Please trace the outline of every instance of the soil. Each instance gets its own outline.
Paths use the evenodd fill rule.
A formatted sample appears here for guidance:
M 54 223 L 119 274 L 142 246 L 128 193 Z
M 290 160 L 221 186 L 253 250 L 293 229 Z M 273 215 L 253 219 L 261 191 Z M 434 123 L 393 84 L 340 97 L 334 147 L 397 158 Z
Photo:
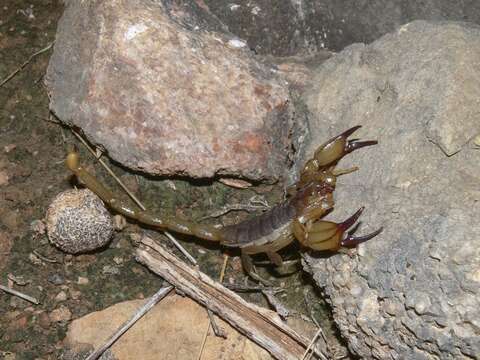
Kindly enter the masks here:
M 108 248 L 98 252 L 76 256 L 66 254 L 50 245 L 44 227 L 43 221 L 47 207 L 57 194 L 76 185 L 63 163 L 67 150 L 75 143 L 91 170 L 120 196 L 126 198 L 114 181 L 95 161 L 68 128 L 62 127 L 50 113 L 48 95 L 43 85 L 43 79 L 51 53 L 50 49 L 33 58 L 14 76 L 0 86 L 0 284 L 14 288 L 39 300 L 37 305 L 0 291 L 0 358 L 13 359 L 59 359 L 64 351 L 62 342 L 70 321 L 122 301 L 147 297 L 162 287 L 162 280 L 138 264 L 134 258 L 136 236 L 144 232 L 167 244 L 166 238 L 160 233 L 129 222 L 123 230 L 116 233 Z M 230 223 L 255 214 L 237 210 L 216 219 L 200 220 L 229 204 L 247 204 L 253 196 L 261 197 L 271 205 L 282 198 L 283 191 L 280 186 L 262 186 L 241 190 L 237 190 L 215 181 L 209 181 L 192 183 L 184 179 L 153 179 L 128 172 L 115 164 L 110 164 L 113 169 L 144 203 L 153 212 L 162 212 L 209 222 L 219 221 Z M 60 0 L 3 0 L 0 10 L 0 83 L 29 59 L 31 55 L 51 44 L 55 38 L 56 24 L 64 9 Z M 261 272 L 264 277 L 272 277 L 275 284 L 286 289 L 278 298 L 289 308 L 315 318 L 322 326 L 334 345 L 340 346 L 333 329 L 328 310 L 302 270 L 282 278 L 268 267 Z M 181 243 L 199 261 L 201 270 L 217 278 L 223 261 L 222 248 L 186 238 L 180 238 Z M 226 282 L 243 284 L 245 280 L 238 257 L 231 257 L 226 272 Z M 262 296 L 254 293 L 245 295 L 252 301 L 268 306 Z M 298 252 L 292 249 L 286 253 L 286 257 L 298 257 Z M 181 256 L 173 246 L 172 251 Z

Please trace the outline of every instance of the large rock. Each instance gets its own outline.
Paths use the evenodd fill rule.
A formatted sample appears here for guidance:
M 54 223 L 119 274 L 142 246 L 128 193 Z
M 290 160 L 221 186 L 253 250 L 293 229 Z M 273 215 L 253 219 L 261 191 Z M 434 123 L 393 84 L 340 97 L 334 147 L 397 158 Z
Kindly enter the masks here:
M 111 353 L 116 360 L 132 360 L 136 359 L 149 360 L 163 359 L 174 360 L 184 360 L 197 358 L 209 323 L 209 318 L 205 309 L 190 299 L 175 295 L 170 295 L 160 302 L 122 336 L 111 348 Z M 66 347 L 72 351 L 70 358 L 74 358 L 72 354 L 81 354 L 98 348 L 105 343 L 108 338 L 143 305 L 144 301 L 140 300 L 135 300 L 116 304 L 99 312 L 94 312 L 75 320 L 70 324 L 68 332 L 64 342 Z M 221 320 L 216 318 L 218 325 L 225 331 L 226 339 L 214 335 L 210 332 L 203 350 L 202 359 L 234 359 L 265 360 L 272 359 L 268 352 L 258 346 Z
M 277 179 L 282 175 L 291 152 L 292 110 L 286 83 L 278 78 L 271 68 L 255 60 L 243 41 L 229 35 L 213 31 L 223 27 L 217 22 L 207 20 L 213 18 L 208 12 L 201 16 L 195 16 L 180 4 L 168 1 L 128 0 L 109 0 L 105 1 L 68 1 L 64 14 L 59 23 L 55 47 L 47 73 L 47 84 L 50 91 L 52 111 L 64 122 L 81 128 L 89 140 L 104 147 L 111 158 L 133 169 L 158 174 L 210 177 L 216 175 L 242 176 L 252 179 Z
M 247 41 L 250 47 L 262 54 L 272 54 L 281 56 L 315 52 L 324 48 L 337 51 L 355 42 L 370 42 L 393 30 L 398 26 L 417 19 L 466 21 L 480 23 L 480 1 L 426 0 L 421 1 L 415 0 L 370 0 L 366 1 L 338 0 L 306 0 L 284 1 L 258 0 L 238 0 L 231 2 L 220 0 L 205 0 L 211 11 L 228 26 L 229 30 Z
M 337 210 L 332 214 L 336 220 L 344 219 L 364 204 L 367 208 L 362 218 L 363 224 L 357 233 L 368 233 L 383 224 L 384 230 L 380 235 L 359 247 L 357 257 L 337 254 L 328 258 L 306 257 L 306 266 L 330 299 L 336 321 L 351 350 L 362 357 L 382 359 L 447 359 L 478 358 L 480 351 L 480 153 L 472 140 L 480 131 L 480 27 L 463 23 L 432 23 L 420 21 L 408 24 L 368 46 L 355 44 L 329 59 L 319 67 L 307 97 L 308 106 L 313 113 L 311 128 L 313 141 L 306 153 L 311 154 L 320 141 L 359 123 L 364 126 L 356 135 L 361 138 L 378 139 L 379 145 L 356 151 L 340 162 L 341 169 L 359 164 L 360 171 L 342 177 L 336 193 Z

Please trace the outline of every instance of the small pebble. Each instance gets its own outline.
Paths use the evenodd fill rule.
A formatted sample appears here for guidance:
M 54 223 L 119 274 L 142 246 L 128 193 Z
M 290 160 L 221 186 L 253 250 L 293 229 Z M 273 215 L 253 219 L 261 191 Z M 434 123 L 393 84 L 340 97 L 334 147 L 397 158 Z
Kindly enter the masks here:
M 139 275 L 143 275 L 145 274 L 144 270 L 138 267 L 133 267 L 131 270 L 134 274 Z
M 127 225 L 127 222 L 124 216 L 116 214 L 113 218 L 113 226 L 116 231 L 120 231 L 124 229 Z
M 474 140 L 474 144 L 479 147 L 480 147 L 480 134 L 476 135 L 478 136 L 475 136 Z
M 113 225 L 109 213 L 100 199 L 88 189 L 81 190 L 68 190 L 61 193 L 54 199 L 47 210 L 46 219 L 47 232 L 50 242 L 66 253 L 75 254 L 88 252 L 102 248 L 108 243 L 113 234 Z
M 3 186 L 8 185 L 9 181 L 9 177 L 7 172 L 4 170 L 0 170 L 0 186 Z
M 64 284 L 64 278 L 59 274 L 55 273 L 50 275 L 47 280 L 52 284 L 56 285 L 60 285 Z
M 46 329 L 46 330 L 50 328 L 51 324 L 50 318 L 46 312 L 42 312 L 38 317 L 38 322 L 41 328 Z
M 45 234 L 46 230 L 46 227 L 43 221 L 36 219 L 38 220 L 33 220 L 30 224 L 30 229 L 37 234 L 41 235 Z
M 28 259 L 29 257 L 29 261 L 34 265 L 38 265 L 37 266 L 44 264 L 43 263 L 35 254 L 31 253 L 30 252 Z
M 89 279 L 88 278 L 79 276 L 77 282 L 77 284 L 82 285 L 87 285 L 89 283 Z
M 73 300 L 77 300 L 81 298 L 81 293 L 82 295 L 81 291 L 74 290 L 70 290 L 70 295 Z
M 67 307 L 62 305 L 58 308 L 52 311 L 49 316 L 51 321 L 54 322 L 63 322 L 68 321 L 71 319 L 72 315 L 70 311 Z
M 65 301 L 67 300 L 67 296 L 66 292 L 62 291 L 61 291 L 56 295 L 55 300 L 55 301 L 60 302 Z
M 124 261 L 125 260 L 121 257 L 116 256 L 113 258 L 113 262 L 117 265 L 121 265 Z
M 120 274 L 120 270 L 116 267 L 111 265 L 105 265 L 102 270 L 102 273 L 106 275 L 116 275 Z
M 16 144 L 11 144 L 4 146 L 4 149 L 5 153 L 9 153 L 15 149 L 16 148 Z
M 242 40 L 238 39 L 232 39 L 227 42 L 229 43 L 227 43 L 230 48 L 242 48 L 246 46 L 246 42 Z

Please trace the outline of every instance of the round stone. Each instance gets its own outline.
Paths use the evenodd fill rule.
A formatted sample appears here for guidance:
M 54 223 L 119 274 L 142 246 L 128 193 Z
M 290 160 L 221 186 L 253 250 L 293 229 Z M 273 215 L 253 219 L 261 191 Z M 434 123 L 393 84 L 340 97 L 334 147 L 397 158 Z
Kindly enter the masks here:
M 66 190 L 60 194 L 53 200 L 46 213 L 47 232 L 50 242 L 63 251 L 69 253 L 74 254 L 88 252 L 101 248 L 107 244 L 113 233 L 113 224 L 109 213 L 102 202 L 94 193 L 87 189 L 77 190 Z

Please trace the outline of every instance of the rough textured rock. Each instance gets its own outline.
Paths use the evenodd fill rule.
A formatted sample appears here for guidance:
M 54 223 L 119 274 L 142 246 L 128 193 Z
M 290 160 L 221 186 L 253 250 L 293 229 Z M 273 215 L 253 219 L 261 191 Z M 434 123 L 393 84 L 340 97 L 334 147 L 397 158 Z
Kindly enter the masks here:
M 247 41 L 251 48 L 262 54 L 272 54 L 280 56 L 314 52 L 324 48 L 339 50 L 355 42 L 371 42 L 402 24 L 418 19 L 467 21 L 480 23 L 480 2 L 476 1 L 426 0 L 422 1 L 410 0 L 370 0 L 366 1 L 336 0 L 306 0 L 284 1 L 258 0 L 238 0 L 230 3 L 220 0 L 205 0 L 211 11 L 228 26 L 229 30 Z
M 209 17 L 194 16 L 178 3 L 142 0 L 109 0 L 105 1 L 68 1 L 65 12 L 59 23 L 54 53 L 51 58 L 46 79 L 51 95 L 51 110 L 64 122 L 82 128 L 89 140 L 106 148 L 111 158 L 133 169 L 155 174 L 182 175 L 197 177 L 209 177 L 217 174 L 239 176 L 255 179 L 278 179 L 283 173 L 291 151 L 292 111 L 286 83 L 278 78 L 273 69 L 255 60 L 245 43 L 234 37 L 210 30 L 221 27 L 218 22 L 208 28 L 205 24 Z
M 104 247 L 112 237 L 114 228 L 110 215 L 100 198 L 91 191 L 87 189 L 78 190 L 75 189 L 62 192 L 53 200 L 48 209 L 46 214 L 47 234 L 51 243 L 67 253 L 74 254 L 82 253 L 95 250 Z
M 111 348 L 112 355 L 119 360 L 136 359 L 151 360 L 162 359 L 192 359 L 197 358 L 209 320 L 205 309 L 190 299 L 176 295 L 172 295 L 165 298 L 150 311 L 121 337 Z M 92 346 L 97 348 L 105 342 L 108 337 L 142 305 L 144 301 L 138 300 L 116 304 L 100 312 L 94 312 L 72 322 L 69 328 L 65 341 L 68 348 L 78 353 Z M 227 339 L 222 338 L 211 335 L 207 339 L 203 353 L 202 359 L 230 359 L 263 360 L 271 359 L 270 355 L 264 350 L 240 334 L 226 323 L 216 318 L 217 324 L 226 331 Z
M 409 24 L 369 45 L 355 44 L 327 60 L 318 70 L 314 80 L 315 86 L 308 92 L 307 103 L 313 114 L 311 129 L 313 139 L 325 139 L 359 123 L 364 126 L 356 135 L 363 139 L 379 139 L 379 145 L 357 151 L 340 162 L 340 169 L 359 164 L 359 171 L 341 178 L 335 195 L 337 208 L 331 217 L 340 221 L 363 205 L 367 206 L 358 233 L 368 233 L 383 224 L 385 230 L 374 239 L 360 246 L 355 257 L 337 254 L 328 258 L 306 257 L 306 266 L 327 295 L 333 307 L 335 320 L 353 352 L 365 358 L 388 359 L 476 359 L 480 353 L 480 181 L 480 153 L 473 140 L 480 132 L 480 27 L 461 23 L 432 23 L 420 21 Z M 311 142 L 308 154 L 320 144 Z

